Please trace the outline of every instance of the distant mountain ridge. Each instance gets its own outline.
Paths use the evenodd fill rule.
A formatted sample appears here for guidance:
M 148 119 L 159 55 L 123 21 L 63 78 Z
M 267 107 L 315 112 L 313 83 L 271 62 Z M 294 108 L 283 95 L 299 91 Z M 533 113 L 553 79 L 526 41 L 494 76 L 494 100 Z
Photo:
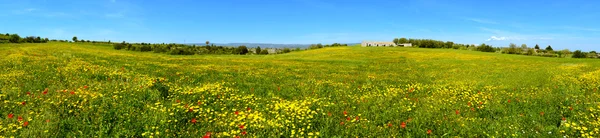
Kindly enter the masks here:
M 245 45 L 243 46 L 250 47 L 256 47 L 260 46 L 262 48 L 307 48 L 312 44 L 280 44 L 262 43 L 210 43 L 212 44 L 220 46 L 230 46 L 235 47 Z M 203 46 L 207 44 L 203 43 L 186 43 L 189 45 L 198 45 Z M 345 43 L 349 45 L 349 46 L 358 44 L 360 43 Z

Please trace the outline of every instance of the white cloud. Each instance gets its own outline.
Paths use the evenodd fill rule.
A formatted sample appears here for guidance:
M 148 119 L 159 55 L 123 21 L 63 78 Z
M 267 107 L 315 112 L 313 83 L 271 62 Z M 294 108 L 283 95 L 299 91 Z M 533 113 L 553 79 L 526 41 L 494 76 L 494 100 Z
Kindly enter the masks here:
M 506 37 L 502 37 L 490 36 L 492 37 L 486 40 L 487 41 L 493 41 L 491 40 L 496 41 L 502 41 L 508 39 Z
M 508 41 L 513 40 L 517 41 L 526 40 L 551 40 L 555 38 L 547 37 L 535 37 L 519 36 L 510 36 L 508 37 L 504 36 L 500 37 L 496 36 L 491 36 L 490 38 L 485 41 Z
M 473 18 L 466 18 L 466 20 L 475 22 L 479 23 L 488 24 L 498 24 L 497 22 L 483 19 Z

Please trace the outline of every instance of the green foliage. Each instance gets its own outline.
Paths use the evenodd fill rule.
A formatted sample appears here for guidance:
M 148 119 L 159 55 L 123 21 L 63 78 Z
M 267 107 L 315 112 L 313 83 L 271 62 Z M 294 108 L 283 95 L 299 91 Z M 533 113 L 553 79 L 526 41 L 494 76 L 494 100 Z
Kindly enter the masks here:
M 10 37 L 10 43 L 20 43 L 21 41 L 21 37 L 17 34 L 12 34 Z
M 237 49 L 238 53 L 236 54 L 244 55 L 248 53 L 248 50 L 246 46 L 239 46 Z
M 548 45 L 545 50 L 548 51 L 553 51 L 553 48 L 549 45 Z
M 577 50 L 573 52 L 572 58 L 586 58 L 586 54 L 580 50 Z
M 539 51 L 540 48 L 538 44 L 536 44 L 534 48 L 534 49 L 538 49 Z
M 487 45 L 484 43 L 482 44 L 476 48 L 477 51 L 486 52 L 495 52 L 496 50 L 496 49 L 489 45 Z
M 267 49 L 263 49 L 260 53 L 261 55 L 265 55 L 269 54 L 269 53 Z
M 260 53 L 262 49 L 261 49 L 259 45 L 255 50 L 255 54 L 260 54 Z
M 283 53 L 290 53 L 292 51 L 288 48 L 284 48 L 283 51 Z
M 77 36 L 75 36 L 72 38 L 73 42 L 78 42 L 78 40 Z

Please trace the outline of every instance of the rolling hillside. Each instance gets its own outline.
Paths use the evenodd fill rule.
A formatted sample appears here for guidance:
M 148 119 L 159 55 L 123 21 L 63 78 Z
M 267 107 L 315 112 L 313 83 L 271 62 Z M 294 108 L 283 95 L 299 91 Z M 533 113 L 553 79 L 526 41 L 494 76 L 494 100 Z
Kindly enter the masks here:
M 587 136 L 596 137 L 600 136 L 600 107 L 598 89 L 600 85 L 600 61 L 592 59 L 573 59 L 521 56 L 460 50 L 440 49 L 374 47 L 338 47 L 301 51 L 278 55 L 200 55 L 186 56 L 114 50 L 111 45 L 49 42 L 45 44 L 0 44 L 0 136 L 35 137 L 196 137 L 204 136 L 221 137 L 421 137 L 432 136 L 487 137 L 561 137 L 566 136 L 583 137 Z

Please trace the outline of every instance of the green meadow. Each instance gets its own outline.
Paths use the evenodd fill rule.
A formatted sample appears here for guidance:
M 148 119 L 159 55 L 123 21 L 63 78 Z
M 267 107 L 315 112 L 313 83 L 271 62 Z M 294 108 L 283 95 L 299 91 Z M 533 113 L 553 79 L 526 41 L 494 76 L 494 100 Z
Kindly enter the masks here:
M 0 44 L 0 137 L 357 137 L 589 137 L 600 137 L 600 102 L 600 59 L 555 58 L 513 55 L 463 50 L 392 47 L 362 47 L 358 46 L 334 47 L 272 55 L 171 55 L 149 52 L 114 50 L 112 45 L 104 44 L 51 42 L 36 44 Z

